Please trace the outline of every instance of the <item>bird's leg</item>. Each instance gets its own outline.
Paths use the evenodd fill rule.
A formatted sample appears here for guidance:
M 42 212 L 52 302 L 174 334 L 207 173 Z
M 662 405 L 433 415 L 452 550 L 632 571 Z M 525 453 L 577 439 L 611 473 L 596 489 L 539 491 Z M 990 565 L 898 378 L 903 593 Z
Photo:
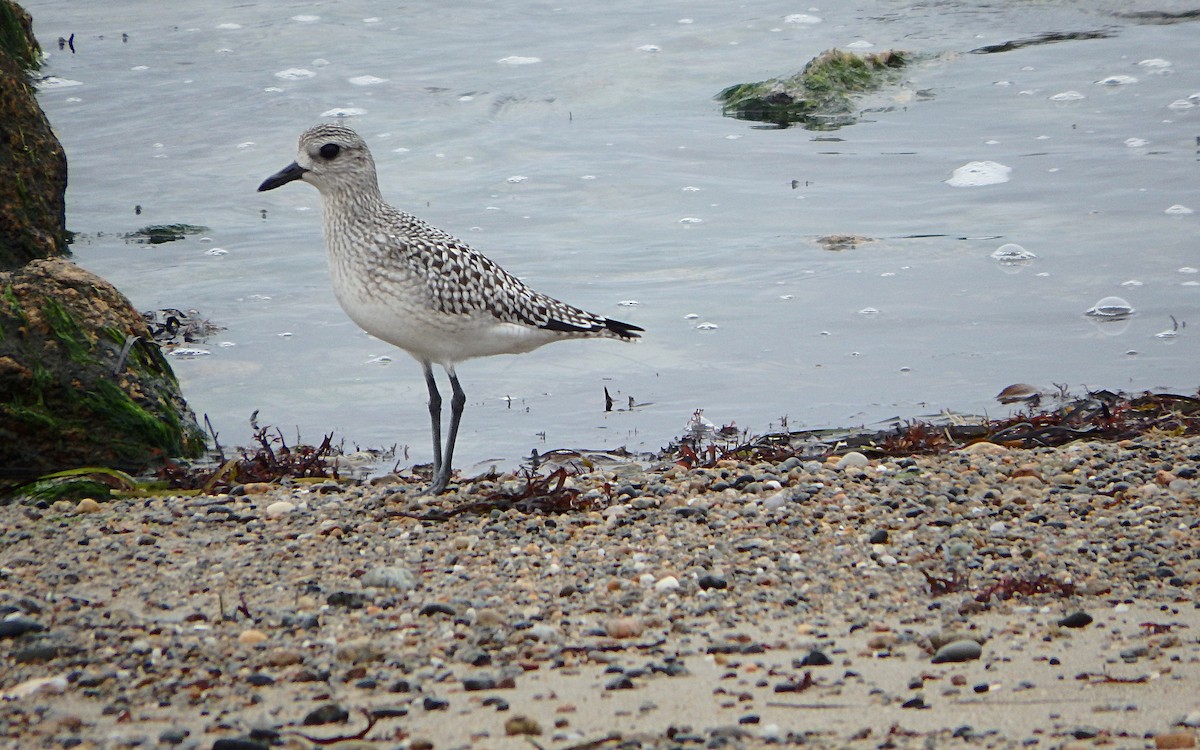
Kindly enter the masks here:
M 429 394 L 428 406 L 431 419 L 433 450 L 433 474 L 435 478 L 440 474 L 443 462 L 441 436 L 441 410 L 442 400 L 434 376 L 431 363 L 422 361 L 423 370 Z
M 464 392 L 452 367 L 446 367 L 453 390 L 451 402 L 451 414 L 445 448 L 442 457 L 443 461 L 440 466 L 440 470 L 436 472 L 433 484 L 430 489 L 431 494 L 439 493 L 444 490 L 449 481 L 452 470 L 452 463 L 457 434 L 466 400 Z

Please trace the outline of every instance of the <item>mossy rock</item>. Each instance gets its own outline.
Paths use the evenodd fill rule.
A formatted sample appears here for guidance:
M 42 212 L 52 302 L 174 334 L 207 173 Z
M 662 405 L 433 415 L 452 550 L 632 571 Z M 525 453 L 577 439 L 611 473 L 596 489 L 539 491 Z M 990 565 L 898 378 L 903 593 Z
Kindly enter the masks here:
M 19 6 L 7 0 L 0 0 L 0 174 L 5 175 L 0 181 L 0 270 L 16 268 L 31 259 L 56 256 L 66 253 L 65 206 L 64 196 L 67 176 L 66 156 L 36 100 L 28 72 L 40 63 L 40 48 L 32 34 L 30 16 Z
M 167 458 L 199 456 L 205 446 L 204 437 L 160 348 L 153 342 L 144 319 L 118 291 L 102 279 L 64 259 L 35 260 L 15 272 L 0 272 L 0 405 L 0 469 L 3 479 L 22 479 L 64 469 L 88 466 L 103 466 L 138 472 Z
M 890 51 L 861 55 L 834 49 L 824 52 L 809 62 L 801 72 L 789 77 L 731 86 L 720 92 L 716 98 L 723 103 L 724 114 L 737 118 L 771 123 L 783 127 L 799 124 L 812 129 L 830 129 L 853 123 L 856 112 L 855 98 L 897 80 L 902 69 L 912 61 L 911 54 L 900 51 Z

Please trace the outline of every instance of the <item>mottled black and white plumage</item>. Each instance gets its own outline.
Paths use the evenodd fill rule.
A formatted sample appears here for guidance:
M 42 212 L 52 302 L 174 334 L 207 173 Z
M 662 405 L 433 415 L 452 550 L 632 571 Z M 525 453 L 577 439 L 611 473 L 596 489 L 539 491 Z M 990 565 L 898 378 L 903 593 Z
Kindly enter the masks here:
M 258 191 L 270 190 L 299 178 L 319 188 L 324 206 L 324 231 L 335 295 L 350 318 L 369 333 L 408 352 L 422 364 L 429 392 L 434 446 L 434 477 L 429 492 L 444 491 L 450 478 L 453 449 L 465 398 L 455 372 L 456 363 L 474 357 L 530 351 L 553 341 L 575 338 L 637 339 L 642 328 L 579 309 L 535 291 L 457 238 L 385 203 L 380 192 L 374 162 L 365 142 L 352 129 L 336 124 L 320 124 L 300 135 L 297 161 L 264 181 Z M 433 363 L 445 367 L 453 389 L 451 417 L 444 452 L 441 442 L 441 398 L 431 371 Z

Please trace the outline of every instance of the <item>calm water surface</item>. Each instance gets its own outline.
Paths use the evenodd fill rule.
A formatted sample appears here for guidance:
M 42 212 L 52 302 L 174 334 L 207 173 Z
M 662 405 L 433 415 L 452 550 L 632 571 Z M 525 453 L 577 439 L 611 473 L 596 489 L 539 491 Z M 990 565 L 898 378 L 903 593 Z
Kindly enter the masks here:
M 140 309 L 193 308 L 225 328 L 201 347 L 210 354 L 174 361 L 190 404 L 212 420 L 226 445 L 247 441 L 250 413 L 313 441 L 331 429 L 353 446 L 407 445 L 409 461 L 429 461 L 426 395 L 419 368 L 407 355 L 360 332 L 340 311 L 328 285 L 317 191 L 302 183 L 259 195 L 258 182 L 293 160 L 296 136 L 310 124 L 341 115 L 369 140 L 389 200 L 464 238 L 541 291 L 648 329 L 638 346 L 602 341 L 558 343 L 528 355 L 473 361 L 458 368 L 469 398 L 459 448 L 463 466 L 556 447 L 658 449 L 680 433 L 693 411 L 752 430 L 856 425 L 939 412 L 1006 413 L 991 397 L 1008 383 L 1195 391 L 1200 314 L 1200 156 L 1200 23 L 1150 24 L 1113 14 L 1174 4 L 969 2 L 803 4 L 702 2 L 551 4 L 531 2 L 389 3 L 28 2 L 39 38 L 50 53 L 41 100 L 71 160 L 68 217 L 78 262 L 113 281 Z M 910 50 L 923 56 L 900 86 L 874 98 L 862 122 L 837 131 L 773 130 L 723 117 L 711 97 L 730 84 L 791 73 L 831 47 Z M 203 225 L 204 234 L 156 247 L 127 243 L 122 234 L 163 222 Z M 1105 31 L 1107 38 L 1037 45 L 998 54 L 968 54 L 971 49 L 1051 32 Z M 970 188 L 946 184 L 955 169 L 986 160 L 1011 168 L 1007 182 Z M 1083 313 L 1110 294 L 1125 298 L 1136 312 L 1123 322 L 1098 324 Z M 825 251 L 814 240 L 830 233 L 860 235 L 876 240 L 844 252 Z M 989 256 L 1010 242 L 1038 256 L 1023 267 L 1002 266 Z M 606 386 L 619 403 L 645 403 L 632 411 L 602 412 Z M 54 43 L 74 33 L 74 53 Z

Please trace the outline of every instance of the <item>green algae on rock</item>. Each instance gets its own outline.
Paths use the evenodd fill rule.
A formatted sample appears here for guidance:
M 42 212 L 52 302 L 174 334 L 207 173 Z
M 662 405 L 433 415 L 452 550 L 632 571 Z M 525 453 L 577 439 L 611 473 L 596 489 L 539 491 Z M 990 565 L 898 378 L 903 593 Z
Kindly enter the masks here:
M 852 123 L 855 118 L 854 96 L 876 90 L 896 80 L 901 69 L 912 61 L 911 53 L 894 50 L 864 55 L 834 49 L 822 53 L 808 63 L 802 71 L 790 77 L 734 85 L 723 90 L 716 97 L 723 105 L 724 114 L 741 119 L 767 122 L 783 127 L 798 124 L 810 129 L 833 129 Z
M 166 457 L 198 455 L 204 448 L 204 438 L 159 347 L 152 340 L 143 318 L 115 288 L 91 273 L 63 259 L 34 260 L 17 271 L 0 273 L 0 389 L 6 396 L 0 403 L 0 462 L 9 478 L 29 477 L 61 469 L 98 465 L 136 471 Z

